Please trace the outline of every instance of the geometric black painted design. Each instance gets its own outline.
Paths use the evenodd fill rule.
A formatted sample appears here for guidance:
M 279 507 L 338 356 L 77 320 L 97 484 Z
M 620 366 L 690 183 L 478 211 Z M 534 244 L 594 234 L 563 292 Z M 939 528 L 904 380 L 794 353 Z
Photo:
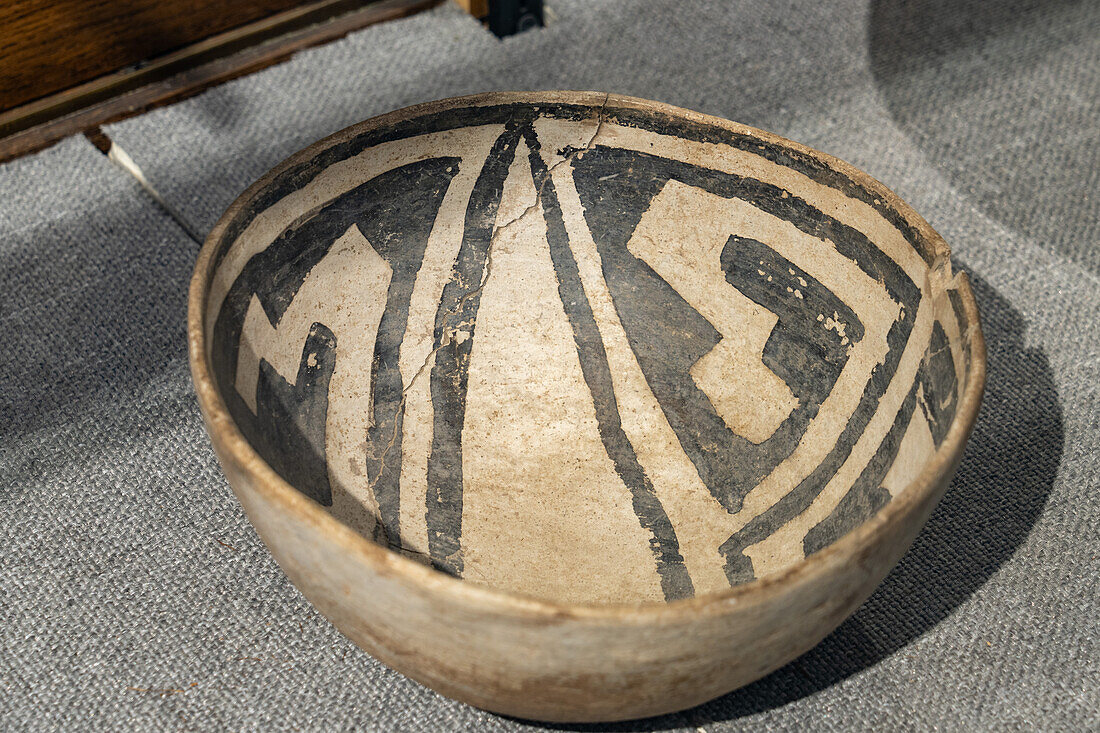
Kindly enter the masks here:
M 300 390 L 256 391 L 257 414 L 253 413 L 233 387 L 245 315 L 252 298 L 257 298 L 275 327 L 311 271 L 348 227 L 355 225 L 392 269 L 390 287 L 375 343 L 372 385 L 375 424 L 362 439 L 366 448 L 362 457 L 379 503 L 379 525 L 388 542 L 396 543 L 400 454 L 400 399 L 402 390 L 398 365 L 412 291 L 434 217 L 460 162 L 456 157 L 438 157 L 403 166 L 371 179 L 298 220 L 263 251 L 253 256 L 229 291 L 213 328 L 213 369 L 234 419 L 255 440 L 259 454 L 289 481 L 288 468 L 284 466 L 277 434 L 281 429 L 270 416 L 295 414 L 308 408 L 296 402 L 304 397 Z M 309 456 L 319 456 L 326 503 L 331 503 L 325 459 L 325 409 L 320 409 L 320 420 L 309 435 Z M 260 386 L 265 378 L 282 379 L 262 360 Z M 390 447 L 381 472 L 382 457 L 396 433 L 396 444 Z M 327 406 L 327 384 L 322 396 Z
M 769 368 L 782 376 L 799 399 L 799 405 L 768 441 L 757 445 L 731 432 L 687 373 L 690 367 L 718 343 L 717 331 L 647 265 L 629 252 L 626 244 L 650 202 L 670 179 L 726 197 L 737 197 L 819 235 L 830 235 L 865 271 L 882 280 L 893 298 L 915 313 L 920 294 L 909 279 L 864 236 L 779 189 L 754 180 L 631 151 L 596 148 L 577 161 L 575 177 L 588 225 L 602 257 L 605 277 L 638 360 L 679 439 L 706 484 L 728 511 L 737 512 L 745 494 L 792 452 L 842 368 L 848 349 L 825 348 L 829 332 L 813 321 L 791 326 L 804 302 L 781 307 L 788 287 L 767 289 L 755 276 L 763 258 L 770 287 L 776 276 L 789 276 L 793 265 L 779 262 L 775 251 L 740 240 L 751 256 L 741 258 L 728 248 L 723 263 L 731 284 L 778 314 L 782 319 L 765 355 Z M 863 336 L 858 319 L 839 297 L 817 284 L 812 291 L 825 309 L 812 314 L 838 312 L 853 328 L 848 341 L 853 343 Z M 903 321 L 892 338 L 884 372 L 895 368 L 911 324 Z M 828 358 L 815 365 L 822 381 L 801 379 L 798 362 L 815 349 Z M 873 414 L 878 399 L 866 400 L 857 419 Z M 825 342 L 800 344 L 800 332 Z M 884 387 L 890 375 L 880 375 Z M 797 276 L 808 278 L 800 269 Z
M 808 532 L 804 540 L 804 551 L 807 556 L 831 544 L 871 516 L 889 501 L 890 495 L 881 483 L 897 455 L 903 438 L 916 409 L 920 409 L 927 424 L 936 448 L 941 444 L 954 418 L 958 400 L 957 379 L 953 360 L 945 332 L 940 322 L 933 323 L 931 342 L 919 368 L 917 378 L 888 433 L 865 470 L 829 516 Z
M 257 412 L 254 417 L 247 407 L 237 420 L 243 433 L 276 472 L 306 495 L 324 505 L 332 505 L 332 497 L 324 450 L 329 381 L 335 366 L 337 343 L 331 331 L 321 323 L 313 323 L 305 342 L 295 382 L 292 386 L 265 361 L 261 361 L 256 400 Z
M 427 370 L 432 418 L 424 510 L 428 556 L 433 567 L 455 576 L 464 575 L 463 516 L 465 481 L 463 443 L 470 366 L 483 287 L 490 274 L 497 215 L 506 179 L 521 143 L 526 146 L 557 288 L 594 412 L 602 447 L 630 496 L 634 513 L 645 532 L 665 599 L 687 598 L 697 593 L 683 556 L 683 544 L 626 429 L 604 339 L 580 273 L 558 193 L 536 132 L 536 120 L 593 120 L 592 106 L 514 104 L 467 108 L 417 117 L 355 135 L 283 171 L 230 222 L 215 261 L 263 210 L 313 181 L 329 167 L 376 145 L 422 134 L 495 123 L 504 128 L 483 161 L 441 148 L 433 156 L 380 174 L 301 216 L 245 264 L 217 313 L 212 334 L 213 371 L 236 421 L 260 453 L 285 479 L 324 505 L 333 502 L 325 456 L 328 382 L 340 357 L 339 336 L 320 320 L 312 326 L 292 385 L 261 359 L 254 413 L 233 388 L 245 314 L 256 299 L 274 328 L 315 266 L 341 235 L 355 225 L 391 270 L 370 372 L 373 423 L 362 438 L 362 461 L 378 506 L 379 540 L 401 547 L 404 383 L 398 367 L 414 289 L 442 200 L 460 167 L 476 166 L 476 179 L 465 207 L 460 243 L 434 316 L 431 370 Z M 617 318 L 649 391 L 707 492 L 730 515 L 742 510 L 745 497 L 797 449 L 852 357 L 865 343 L 869 327 L 849 302 L 753 233 L 733 231 L 710 255 L 728 285 L 776 318 L 758 359 L 788 388 L 794 404 L 761 439 L 751 440 L 730 429 L 691 369 L 720 344 L 724 336 L 664 277 L 631 249 L 632 237 L 656 198 L 671 184 L 748 205 L 825 243 L 883 288 L 900 310 L 885 336 L 885 354 L 862 385 L 836 442 L 803 480 L 714 548 L 731 585 L 756 577 L 746 551 L 806 511 L 853 452 L 898 370 L 921 306 L 922 291 L 898 264 L 864 234 L 818 206 L 772 183 L 653 153 L 594 143 L 582 151 L 565 148 L 568 168 Z M 920 410 L 938 447 L 953 421 L 959 398 L 955 365 L 943 325 L 935 321 L 925 357 L 885 438 L 832 512 L 799 540 L 806 555 L 826 547 L 880 509 L 890 498 L 882 484 L 916 410 Z M 605 109 L 600 113 L 619 126 L 744 150 L 869 205 L 910 239 L 925 262 L 930 260 L 903 217 L 861 185 L 797 151 L 701 123 L 625 109 Z

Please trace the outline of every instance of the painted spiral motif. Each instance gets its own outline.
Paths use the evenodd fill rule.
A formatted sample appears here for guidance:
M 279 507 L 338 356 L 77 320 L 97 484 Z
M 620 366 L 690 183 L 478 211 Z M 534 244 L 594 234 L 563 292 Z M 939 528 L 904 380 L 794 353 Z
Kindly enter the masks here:
M 441 109 L 354 133 L 282 171 L 238 212 L 224 233 L 209 296 L 207 330 L 215 375 L 232 414 L 257 451 L 288 481 L 360 531 L 444 571 L 486 584 L 561 601 L 629 601 L 687 598 L 773 573 L 828 545 L 877 511 L 913 479 L 947 433 L 965 377 L 965 322 L 947 264 L 939 263 L 903 217 L 867 189 L 811 156 L 751 134 L 624 104 L 517 103 Z

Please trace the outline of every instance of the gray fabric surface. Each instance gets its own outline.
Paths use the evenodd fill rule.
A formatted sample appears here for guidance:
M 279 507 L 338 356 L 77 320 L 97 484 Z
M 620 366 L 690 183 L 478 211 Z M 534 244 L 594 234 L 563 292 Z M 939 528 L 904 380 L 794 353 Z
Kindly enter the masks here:
M 203 233 L 241 189 L 292 151 L 360 119 L 418 101 L 494 89 L 590 88 L 654 98 L 764 127 L 835 154 L 871 172 L 913 204 L 952 244 L 958 265 L 973 274 L 989 349 L 990 375 L 983 412 L 956 480 L 915 545 L 875 595 L 833 635 L 794 663 L 747 688 L 685 713 L 613 727 L 620 730 L 1095 729 L 1100 718 L 1100 249 L 1098 234 L 1100 6 L 1091 2 L 743 2 L 588 3 L 555 0 L 552 26 L 499 42 L 452 6 L 371 28 L 190 100 L 110 127 L 107 132 L 138 164 L 178 216 Z M 79 138 L 0 168 L 0 310 L 7 346 L 0 358 L 0 728 L 55 728 L 513 730 L 539 726 L 486 714 L 434 694 L 373 661 L 327 624 L 285 579 L 255 535 L 221 476 L 202 428 L 186 371 L 184 326 L 186 280 L 197 245 L 122 173 Z

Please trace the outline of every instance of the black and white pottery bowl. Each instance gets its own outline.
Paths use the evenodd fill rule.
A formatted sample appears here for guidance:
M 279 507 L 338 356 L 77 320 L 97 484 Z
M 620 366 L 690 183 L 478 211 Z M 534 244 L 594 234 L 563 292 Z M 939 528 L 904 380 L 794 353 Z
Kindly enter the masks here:
M 903 553 L 948 484 L 976 417 L 985 378 L 985 355 L 974 297 L 964 274 L 953 272 L 945 242 L 895 194 L 841 161 L 759 130 L 652 102 L 593 92 L 485 94 L 407 108 L 351 127 L 297 154 L 258 181 L 231 206 L 205 242 L 192 281 L 189 320 L 191 360 L 200 402 L 225 473 L 260 534 L 296 585 L 345 633 L 378 659 L 447 695 L 505 714 L 564 721 L 624 719 L 682 709 L 746 684 L 809 649 L 853 611 Z

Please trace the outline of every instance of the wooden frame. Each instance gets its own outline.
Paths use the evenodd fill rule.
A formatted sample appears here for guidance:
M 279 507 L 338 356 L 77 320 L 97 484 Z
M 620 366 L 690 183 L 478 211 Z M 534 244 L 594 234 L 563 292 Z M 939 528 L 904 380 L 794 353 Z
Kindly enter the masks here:
M 208 87 L 285 60 L 299 50 L 340 38 L 352 31 L 382 21 L 403 17 L 438 4 L 441 0 L 382 0 L 362 7 L 361 0 L 320 0 L 202 40 L 138 68 L 126 69 L 0 113 L 0 162 L 47 147 L 67 136 L 134 115 L 197 94 Z

